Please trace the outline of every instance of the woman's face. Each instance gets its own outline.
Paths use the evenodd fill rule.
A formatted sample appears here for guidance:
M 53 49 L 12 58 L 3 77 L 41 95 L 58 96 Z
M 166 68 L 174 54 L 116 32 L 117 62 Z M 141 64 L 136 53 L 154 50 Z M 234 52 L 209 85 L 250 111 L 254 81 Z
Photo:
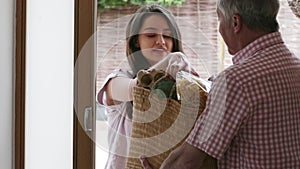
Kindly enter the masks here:
M 173 46 L 172 33 L 170 28 L 165 18 L 162 16 L 158 14 L 152 14 L 145 19 L 139 32 L 138 41 L 138 45 L 140 48 L 142 53 L 149 63 L 152 66 L 163 58 L 170 52 L 172 51 Z

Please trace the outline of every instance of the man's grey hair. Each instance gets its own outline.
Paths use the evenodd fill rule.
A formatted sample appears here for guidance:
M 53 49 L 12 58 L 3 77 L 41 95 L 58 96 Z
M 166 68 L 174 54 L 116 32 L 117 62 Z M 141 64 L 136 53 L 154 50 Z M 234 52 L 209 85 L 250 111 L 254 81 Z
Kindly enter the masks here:
M 279 30 L 279 26 L 276 18 L 279 10 L 279 0 L 217 0 L 217 6 L 224 16 L 225 18 L 226 23 L 229 24 L 232 16 L 234 15 L 232 14 L 239 14 L 242 19 L 242 21 L 249 29 L 257 31 L 270 32 L 274 32 Z

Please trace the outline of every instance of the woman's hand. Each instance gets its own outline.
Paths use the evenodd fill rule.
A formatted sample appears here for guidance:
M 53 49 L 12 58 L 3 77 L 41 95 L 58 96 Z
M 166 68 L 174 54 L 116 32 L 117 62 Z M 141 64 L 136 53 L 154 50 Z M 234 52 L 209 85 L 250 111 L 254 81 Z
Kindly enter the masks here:
M 173 52 L 175 53 L 171 53 L 165 58 L 150 68 L 151 69 L 160 69 L 165 71 L 169 74 L 175 79 L 176 77 L 177 72 L 181 71 L 185 71 L 197 76 L 199 75 L 197 73 L 185 55 L 181 52 Z
M 198 75 L 194 69 L 193 68 L 187 57 L 182 53 L 181 52 L 177 52 L 169 54 L 169 63 L 166 69 L 167 74 L 168 72 L 175 80 L 177 72 L 182 71 L 184 71 L 192 74 L 196 74 Z

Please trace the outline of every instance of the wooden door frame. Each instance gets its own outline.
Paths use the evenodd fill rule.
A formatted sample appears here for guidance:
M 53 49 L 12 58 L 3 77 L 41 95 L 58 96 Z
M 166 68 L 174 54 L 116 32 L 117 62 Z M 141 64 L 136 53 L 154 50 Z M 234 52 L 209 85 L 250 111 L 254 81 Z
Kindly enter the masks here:
M 76 77 L 76 62 L 81 50 L 84 46 L 87 41 L 93 36 L 96 31 L 96 0 L 75 0 L 75 8 L 74 13 L 75 11 L 74 26 L 74 62 L 75 70 L 74 74 Z M 95 169 L 95 144 L 94 139 L 87 135 L 85 130 L 84 130 L 82 125 L 79 120 L 80 117 L 77 117 L 77 113 L 74 108 L 73 132 L 73 169 Z M 74 92 L 79 89 L 75 80 L 74 82 Z M 95 103 L 91 103 L 92 107 L 95 108 Z M 93 114 L 93 119 L 95 119 L 95 114 Z M 95 95 L 95 91 L 91 94 Z M 95 128 L 95 124 L 93 124 L 93 128 Z M 75 101 L 77 96 L 75 94 Z M 94 98 L 96 96 L 91 96 Z M 94 99 L 90 99 L 93 101 Z
M 13 143 L 14 147 L 13 160 L 13 168 L 18 169 L 24 169 L 25 165 L 25 118 L 26 74 L 26 0 L 16 0 L 16 8 L 15 47 L 15 84 L 14 88 L 15 92 L 14 105 L 14 124 Z M 90 36 L 95 33 L 95 24 L 96 18 L 95 14 L 96 4 L 94 0 L 89 1 L 81 0 L 75 0 L 74 21 L 74 60 L 76 61 L 80 50 Z M 86 135 L 76 117 L 75 111 L 74 110 L 73 141 L 73 169 L 79 169 L 83 168 L 94 169 L 95 167 L 94 157 L 95 151 L 94 142 Z
M 18 169 L 24 169 L 25 149 L 25 99 L 26 65 L 26 0 L 16 0 L 16 16 L 15 39 L 15 68 L 14 72 L 15 76 L 15 92 L 14 105 L 15 109 L 14 124 L 13 142 L 14 147 L 13 160 L 13 168 Z

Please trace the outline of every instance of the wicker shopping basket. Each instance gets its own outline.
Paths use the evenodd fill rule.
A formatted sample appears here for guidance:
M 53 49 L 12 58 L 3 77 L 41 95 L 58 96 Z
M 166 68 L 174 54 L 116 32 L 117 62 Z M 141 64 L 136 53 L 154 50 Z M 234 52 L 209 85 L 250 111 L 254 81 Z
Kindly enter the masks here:
M 150 87 L 141 85 L 138 86 L 133 89 L 134 96 L 133 101 L 133 117 L 132 132 L 128 157 L 126 163 L 126 169 L 142 169 L 142 167 L 139 158 L 142 155 L 146 156 L 148 161 L 153 169 L 158 169 L 169 153 L 181 144 L 182 144 L 189 133 L 192 129 L 198 116 L 204 109 L 207 96 L 207 93 L 199 88 L 191 88 L 193 94 L 195 97 L 195 92 L 199 94 L 199 100 L 201 100 L 200 104 L 194 104 L 194 98 L 185 102 L 177 100 L 176 93 L 176 84 L 174 79 L 173 82 L 169 76 L 161 76 L 160 78 L 155 80 Z M 203 168 L 208 169 L 213 169 L 217 168 L 215 159 L 209 156 L 204 162 Z M 158 85 L 163 83 L 169 86 Z M 162 87 L 163 91 L 158 89 L 158 87 Z M 155 77 L 155 72 L 151 74 Z M 156 78 L 152 78 L 153 81 Z
M 299 18 L 300 18 L 300 0 L 287 0 L 290 8 L 292 10 L 293 14 Z

